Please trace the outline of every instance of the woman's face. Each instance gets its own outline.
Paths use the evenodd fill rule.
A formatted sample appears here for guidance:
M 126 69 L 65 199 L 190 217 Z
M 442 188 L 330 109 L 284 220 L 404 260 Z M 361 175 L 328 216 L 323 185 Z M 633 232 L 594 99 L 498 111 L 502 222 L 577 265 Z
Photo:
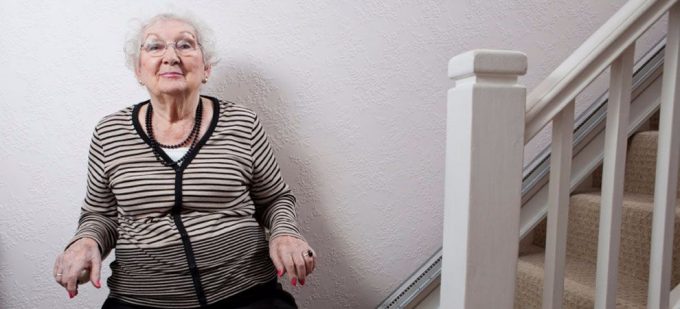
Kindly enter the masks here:
M 203 79 L 207 78 L 210 72 L 210 67 L 205 65 L 202 51 L 198 45 L 194 28 L 182 21 L 168 20 L 163 20 L 150 25 L 144 32 L 142 47 L 140 54 L 139 62 L 135 71 L 139 81 L 143 83 L 152 94 L 159 95 L 177 95 L 184 96 L 190 93 L 198 91 Z M 192 43 L 195 44 L 194 49 L 190 48 Z M 166 50 L 161 51 L 164 45 Z

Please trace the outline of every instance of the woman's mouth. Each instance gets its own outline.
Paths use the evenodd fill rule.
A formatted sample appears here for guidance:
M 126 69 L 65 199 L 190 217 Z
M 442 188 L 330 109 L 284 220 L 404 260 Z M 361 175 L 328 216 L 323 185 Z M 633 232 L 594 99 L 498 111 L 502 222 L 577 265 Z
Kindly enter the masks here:
M 171 78 L 175 78 L 183 76 L 183 74 L 178 72 L 167 72 L 165 73 L 161 73 L 160 76 L 162 77 Z

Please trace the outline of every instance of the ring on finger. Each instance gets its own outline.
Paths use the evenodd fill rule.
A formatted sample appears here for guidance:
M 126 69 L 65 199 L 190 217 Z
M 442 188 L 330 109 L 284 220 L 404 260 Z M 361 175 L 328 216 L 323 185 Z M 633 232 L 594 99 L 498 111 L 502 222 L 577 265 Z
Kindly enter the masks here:
M 312 250 L 310 249 L 306 250 L 308 251 L 302 253 L 303 257 L 313 257 L 314 255 Z

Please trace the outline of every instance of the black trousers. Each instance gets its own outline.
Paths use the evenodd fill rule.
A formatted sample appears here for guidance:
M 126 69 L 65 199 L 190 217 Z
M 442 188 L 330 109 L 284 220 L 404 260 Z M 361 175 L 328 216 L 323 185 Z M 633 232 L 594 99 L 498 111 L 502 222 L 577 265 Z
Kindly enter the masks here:
M 292 295 L 283 290 L 276 279 L 256 286 L 203 308 L 212 309 L 297 309 L 297 306 Z M 101 309 L 163 309 L 157 308 L 130 304 L 114 298 L 108 297 Z

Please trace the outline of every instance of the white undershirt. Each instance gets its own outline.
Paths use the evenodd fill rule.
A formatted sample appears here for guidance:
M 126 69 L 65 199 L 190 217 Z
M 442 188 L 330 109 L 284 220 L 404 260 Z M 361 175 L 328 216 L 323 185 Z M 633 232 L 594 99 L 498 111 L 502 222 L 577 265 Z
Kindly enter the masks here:
M 175 149 L 167 148 L 161 148 L 171 159 L 171 160 L 176 162 L 178 160 L 184 156 L 189 149 L 189 147 L 182 147 L 178 148 L 173 148 Z

